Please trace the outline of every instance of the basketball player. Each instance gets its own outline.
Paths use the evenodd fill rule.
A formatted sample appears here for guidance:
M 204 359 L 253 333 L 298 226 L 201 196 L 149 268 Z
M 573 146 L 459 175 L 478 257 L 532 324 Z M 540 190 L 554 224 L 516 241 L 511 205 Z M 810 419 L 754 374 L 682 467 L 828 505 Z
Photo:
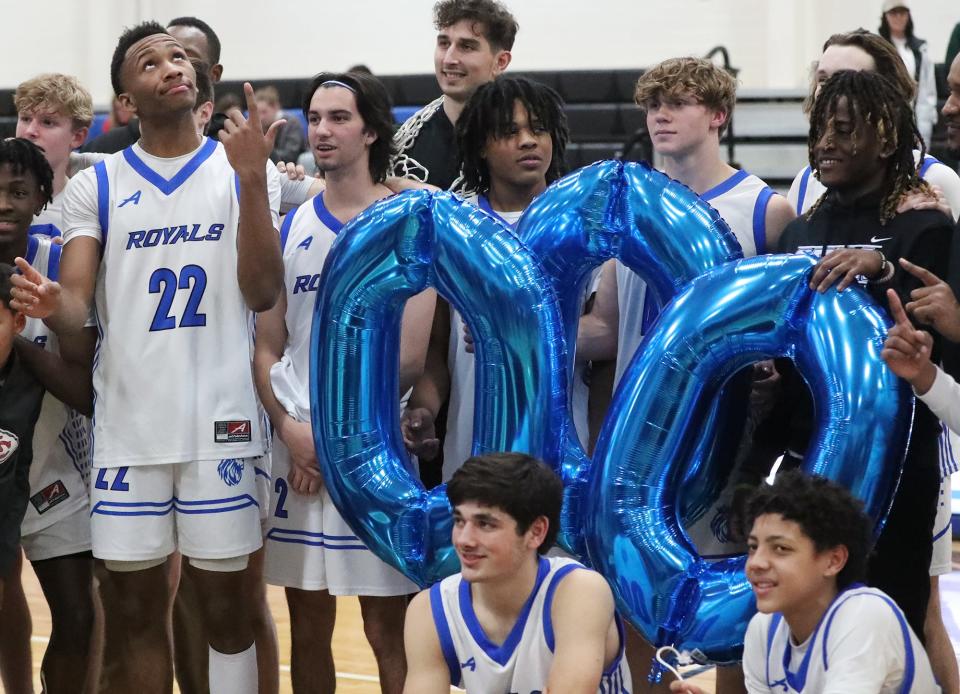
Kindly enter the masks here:
M 409 606 L 404 636 L 409 672 L 404 690 L 408 694 L 446 694 L 452 685 L 464 687 L 468 693 L 505 692 L 628 692 L 630 677 L 624 654 L 622 626 L 615 615 L 611 591 L 600 575 L 567 558 L 544 558 L 556 536 L 562 499 L 562 482 L 546 465 L 529 456 L 510 452 L 471 457 L 456 471 L 446 490 L 454 511 L 453 544 L 461 563 L 461 571 L 417 595 Z
M 32 457 L 36 459 L 29 469 L 29 480 L 55 478 L 48 489 L 43 484 L 35 494 L 24 489 L 27 516 L 21 529 L 40 527 L 22 537 L 49 603 L 53 619 L 51 639 L 43 661 L 42 674 L 48 681 L 47 692 L 77 691 L 76 682 L 83 683 L 87 671 L 93 619 L 92 590 L 92 566 L 86 492 L 83 479 L 85 467 L 75 468 L 70 453 L 83 465 L 85 437 L 64 424 L 68 408 L 55 399 L 59 398 L 89 414 L 92 404 L 92 392 L 89 386 L 89 366 L 72 375 L 62 370 L 63 362 L 56 354 L 56 339 L 50 339 L 41 320 L 27 319 L 17 343 L 20 364 L 26 366 L 51 392 L 40 427 L 36 431 Z M 0 217 L 7 228 L 0 243 L 0 262 L 10 265 L 17 256 L 25 256 L 47 272 L 56 271 L 61 249 L 45 234 L 27 234 L 35 217 L 51 199 L 55 176 L 41 149 L 24 139 L 0 140 L 0 171 L 2 175 Z M 16 569 L 5 576 L 7 587 L 0 612 L 2 657 L 0 671 L 5 690 L 16 694 L 33 691 L 29 611 L 22 590 L 18 558 Z M 56 126 L 43 128 L 53 141 L 59 139 Z M 77 391 L 69 384 L 86 380 L 87 388 Z M 39 511 L 49 511 L 53 521 L 47 521 Z M 79 415 L 81 433 L 86 431 L 84 418 Z M 63 439 L 57 439 L 63 427 L 66 431 Z M 93 340 L 87 342 L 92 356 Z M 27 467 L 22 468 L 27 481 Z M 60 446 L 61 458 L 55 454 Z
M 434 7 L 434 26 L 438 30 L 434 58 L 435 73 L 442 95 L 412 116 L 400 127 L 394 138 L 398 152 L 390 166 L 396 175 L 412 177 L 443 189 L 450 189 L 459 176 L 455 126 L 469 98 L 477 88 L 505 71 L 511 60 L 511 52 L 518 27 L 515 19 L 503 5 L 495 0 L 440 0 Z
M 468 102 L 457 124 L 458 146 L 468 200 L 512 228 L 533 199 L 562 174 L 568 129 L 561 99 L 553 89 L 523 78 L 502 76 L 479 87 Z M 436 313 L 424 374 L 415 388 L 401 423 L 407 447 L 422 460 L 434 458 L 439 446 L 433 424 L 442 404 L 449 399 L 448 425 L 444 443 L 442 479 L 446 482 L 461 462 L 470 456 L 473 438 L 474 360 L 464 339 L 463 318 L 454 310 L 443 306 Z M 578 431 L 585 440 L 586 389 L 580 377 L 574 401 Z
M 847 490 L 830 481 L 792 470 L 779 473 L 773 486 L 762 485 L 748 502 L 746 523 L 750 528 L 746 573 L 755 593 L 758 611 L 748 626 L 744 648 L 745 685 L 750 694 L 800 692 L 862 692 L 926 694 L 939 691 L 923 646 L 892 599 L 881 591 L 863 586 L 873 527 L 862 506 Z M 671 684 L 671 691 L 704 694 L 696 685 L 678 681 Z
M 742 170 L 735 170 L 722 160 L 719 142 L 735 106 L 736 82 L 725 70 L 706 60 L 694 58 L 673 58 L 658 64 L 642 75 L 636 86 L 635 101 L 646 113 L 646 120 L 656 154 L 662 159 L 663 172 L 686 185 L 717 210 L 732 230 L 741 246 L 745 257 L 770 252 L 786 224 L 795 216 L 788 202 L 774 192 L 760 179 Z M 645 282 L 617 260 L 604 265 L 593 309 L 580 321 L 577 358 L 591 361 L 616 359 L 616 382 L 620 379 L 656 313 L 653 302 L 647 302 Z M 641 661 L 652 662 L 652 650 L 636 657 L 631 636 L 631 661 L 639 674 Z M 739 688 L 741 679 L 739 671 L 729 675 L 721 668 L 720 678 Z M 763 380 L 771 375 L 771 362 L 756 366 L 755 373 Z M 638 676 L 635 686 L 639 691 L 648 684 Z M 704 527 L 708 527 L 712 514 L 707 514 Z M 721 554 L 728 549 L 706 550 Z
M 273 459 L 274 493 L 271 516 L 267 522 L 265 575 L 269 583 L 284 586 L 290 610 L 292 639 L 291 674 L 294 692 L 334 691 L 336 680 L 331 644 L 336 613 L 336 595 L 359 595 L 365 635 L 377 661 L 382 692 L 400 693 L 406 670 L 402 645 L 395 637 L 402 629 L 407 596 L 417 590 L 415 584 L 367 550 L 338 513 L 325 487 L 318 467 L 310 421 L 309 381 L 311 324 L 320 275 L 329 248 L 345 224 L 375 202 L 393 194 L 384 184 L 392 147 L 392 117 L 389 98 L 382 84 L 370 75 L 322 73 L 311 82 L 303 103 L 310 146 L 327 185 L 324 191 L 286 216 L 281 232 L 285 269 L 285 290 L 274 307 L 258 317 L 255 362 L 259 393 L 274 428 Z M 433 311 L 434 292 L 424 292 L 410 299 L 405 310 L 400 360 L 400 389 L 405 393 L 422 369 L 428 324 Z
M 47 692 L 65 692 L 75 690 L 77 682 L 84 682 L 90 663 L 91 638 L 94 632 L 93 578 L 88 497 L 90 419 L 55 399 L 51 393 L 45 399 L 34 443 L 34 462 L 30 469 L 31 501 L 24 519 L 21 543 L 35 571 L 51 611 L 52 629 L 41 670 Z M 17 135 L 40 146 L 53 171 L 53 198 L 31 225 L 30 232 L 62 241 L 62 192 L 66 185 L 71 151 L 84 142 L 93 113 L 91 95 L 74 77 L 58 74 L 41 75 L 19 85 L 13 98 L 18 111 Z M 37 242 L 38 249 L 27 257 L 42 275 L 57 281 L 61 248 Z M 23 336 L 40 346 L 58 352 L 58 340 L 40 320 L 30 319 Z M 96 339 L 95 328 L 85 328 L 84 349 L 89 352 Z
M 168 692 L 172 686 L 167 611 L 166 557 L 179 547 L 202 593 L 209 648 L 210 692 L 248 692 L 256 690 L 257 670 L 250 611 L 242 575 L 249 554 L 261 545 L 253 466 L 248 461 L 266 449 L 250 369 L 250 312 L 271 308 L 282 284 L 282 263 L 276 227 L 280 180 L 266 161 L 276 129 L 263 133 L 252 106 L 252 87 L 245 85 L 251 119 L 233 113 L 219 144 L 201 140 L 192 115 L 196 100 L 195 72 L 182 46 L 157 23 L 147 22 L 125 32 L 116 46 L 110 76 L 120 99 L 141 118 L 141 142 L 73 178 L 64 194 L 65 246 L 61 266 L 62 284 L 47 281 L 24 261 L 17 261 L 25 275 L 15 280 L 17 304 L 67 339 L 84 325 L 95 297 L 100 345 L 93 372 L 96 395 L 93 464 L 97 471 L 91 499 L 94 555 L 105 560 L 106 652 L 113 662 L 104 664 L 109 691 Z M 168 227 L 156 227 L 159 208 Z

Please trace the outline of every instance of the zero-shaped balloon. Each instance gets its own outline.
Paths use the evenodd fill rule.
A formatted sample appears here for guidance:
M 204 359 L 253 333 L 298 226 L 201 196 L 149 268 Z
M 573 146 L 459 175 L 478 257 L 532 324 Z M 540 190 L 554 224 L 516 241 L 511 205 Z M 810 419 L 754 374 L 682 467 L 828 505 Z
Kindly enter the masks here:
M 477 208 L 448 193 L 410 191 L 375 204 L 344 227 L 332 247 L 323 268 L 311 332 L 311 414 L 314 436 L 325 484 L 337 508 L 357 535 L 373 552 L 423 587 L 457 571 L 460 566 L 451 545 L 452 517 L 444 485 L 426 491 L 412 468 L 399 431 L 399 330 L 404 301 L 431 285 L 466 318 L 474 337 L 477 359 L 475 425 L 477 451 L 523 450 L 558 467 L 566 419 L 565 351 L 559 307 L 538 261 L 507 227 Z
M 695 278 L 710 269 L 743 257 L 739 242 L 719 214 L 689 188 L 645 164 L 604 161 L 581 169 L 559 180 L 532 202 L 517 225 L 517 233 L 540 261 L 557 294 L 565 328 L 568 378 L 572 378 L 577 330 L 582 308 L 585 284 L 591 270 L 614 257 L 645 279 L 655 299 L 661 306 Z M 686 498 L 690 511 L 683 520 L 694 521 L 696 512 L 705 510 L 718 495 L 730 469 L 721 462 L 734 460 L 732 453 L 739 441 L 740 427 L 727 422 L 718 412 L 747 414 L 747 389 L 727 389 L 714 403 L 706 425 L 690 433 L 700 441 L 698 457 L 690 465 L 695 478 Z M 590 463 L 574 430 L 570 415 L 560 471 L 566 492 L 557 543 L 570 552 L 585 560 L 582 515 L 579 508 Z
M 743 572 L 745 557 L 709 562 L 700 558 L 678 519 L 678 498 L 695 444 L 690 434 L 700 427 L 725 380 L 749 363 L 772 356 L 792 357 L 811 390 L 817 416 L 803 469 L 836 480 L 865 502 L 866 510 L 874 520 L 882 521 L 892 502 L 909 436 L 913 399 L 910 387 L 883 365 L 880 353 L 889 322 L 880 308 L 860 289 L 816 293 L 807 286 L 815 260 L 808 256 L 765 256 L 728 263 L 694 280 L 666 307 L 625 372 L 601 432 L 582 505 L 587 546 L 593 566 L 611 582 L 619 609 L 651 643 L 699 650 L 718 663 L 739 658 L 748 621 L 756 610 L 753 594 Z

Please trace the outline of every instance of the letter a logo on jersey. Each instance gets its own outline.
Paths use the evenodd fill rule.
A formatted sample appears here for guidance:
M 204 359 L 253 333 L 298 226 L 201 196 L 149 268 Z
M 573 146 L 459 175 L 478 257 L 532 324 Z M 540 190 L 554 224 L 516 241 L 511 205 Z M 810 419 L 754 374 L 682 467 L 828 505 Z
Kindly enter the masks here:
M 139 203 L 141 195 L 141 191 L 139 190 L 132 195 L 121 202 L 118 206 L 118 208 L 122 208 L 127 204 L 132 202 L 135 206 Z
M 305 250 L 309 249 L 313 239 L 313 236 L 309 236 L 304 240 L 297 245 L 297 248 L 302 248 Z
M 461 669 L 465 669 L 468 668 L 472 671 L 476 671 L 476 663 L 475 658 L 471 657 L 465 662 L 461 664 Z

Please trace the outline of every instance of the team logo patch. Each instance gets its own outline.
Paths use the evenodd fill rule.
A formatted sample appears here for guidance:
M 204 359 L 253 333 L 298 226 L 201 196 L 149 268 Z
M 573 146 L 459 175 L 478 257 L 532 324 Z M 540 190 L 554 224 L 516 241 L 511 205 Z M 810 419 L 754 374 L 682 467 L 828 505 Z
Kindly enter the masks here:
M 6 430 L 0 429 L 0 464 L 6 463 L 12 457 L 19 447 L 19 438 L 13 433 Z
M 218 472 L 223 482 L 229 486 L 235 486 L 240 483 L 243 473 L 243 461 L 236 459 L 222 459 L 218 466 Z
M 252 429 L 250 420 L 238 420 L 234 421 L 215 421 L 215 442 L 220 443 L 249 442 L 252 440 Z
M 69 498 L 69 493 L 66 487 L 61 480 L 57 480 L 31 497 L 30 501 L 38 513 L 42 514 Z

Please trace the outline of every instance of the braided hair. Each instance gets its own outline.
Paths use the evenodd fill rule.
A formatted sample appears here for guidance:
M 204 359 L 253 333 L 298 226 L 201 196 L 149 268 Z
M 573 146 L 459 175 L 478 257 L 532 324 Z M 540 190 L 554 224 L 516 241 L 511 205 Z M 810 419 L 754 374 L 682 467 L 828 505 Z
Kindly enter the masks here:
M 515 102 L 521 103 L 526 110 L 531 122 L 538 122 L 550 135 L 552 143 L 552 159 L 545 176 L 548 184 L 561 177 L 565 171 L 564 158 L 569 135 L 567 120 L 560 95 L 550 87 L 524 78 L 502 76 L 479 87 L 469 100 L 457 122 L 457 139 L 464 189 L 484 193 L 490 189 L 490 175 L 488 165 L 482 154 L 489 136 L 497 139 L 509 136 L 513 120 Z
M 885 174 L 883 183 L 880 222 L 882 226 L 895 216 L 899 200 L 905 193 L 919 191 L 932 194 L 930 186 L 920 178 L 914 156 L 914 148 L 920 149 L 920 162 L 925 158 L 925 146 L 917 128 L 911 105 L 894 83 L 880 74 L 860 71 L 839 71 L 824 82 L 813 106 L 808 139 L 808 155 L 811 168 L 819 181 L 814 149 L 821 138 L 833 128 L 840 98 L 845 98 L 854 124 L 853 147 L 856 152 L 857 134 L 868 130 L 875 132 L 882 150 L 891 149 L 892 153 L 885 161 Z M 813 215 L 826 195 L 806 213 L 808 219 Z
M 28 140 L 21 138 L 8 138 L 0 140 L 0 166 L 10 165 L 15 174 L 20 175 L 27 173 L 32 174 L 37 183 L 43 200 L 44 206 L 53 200 L 53 171 L 44 154 L 42 149 Z

